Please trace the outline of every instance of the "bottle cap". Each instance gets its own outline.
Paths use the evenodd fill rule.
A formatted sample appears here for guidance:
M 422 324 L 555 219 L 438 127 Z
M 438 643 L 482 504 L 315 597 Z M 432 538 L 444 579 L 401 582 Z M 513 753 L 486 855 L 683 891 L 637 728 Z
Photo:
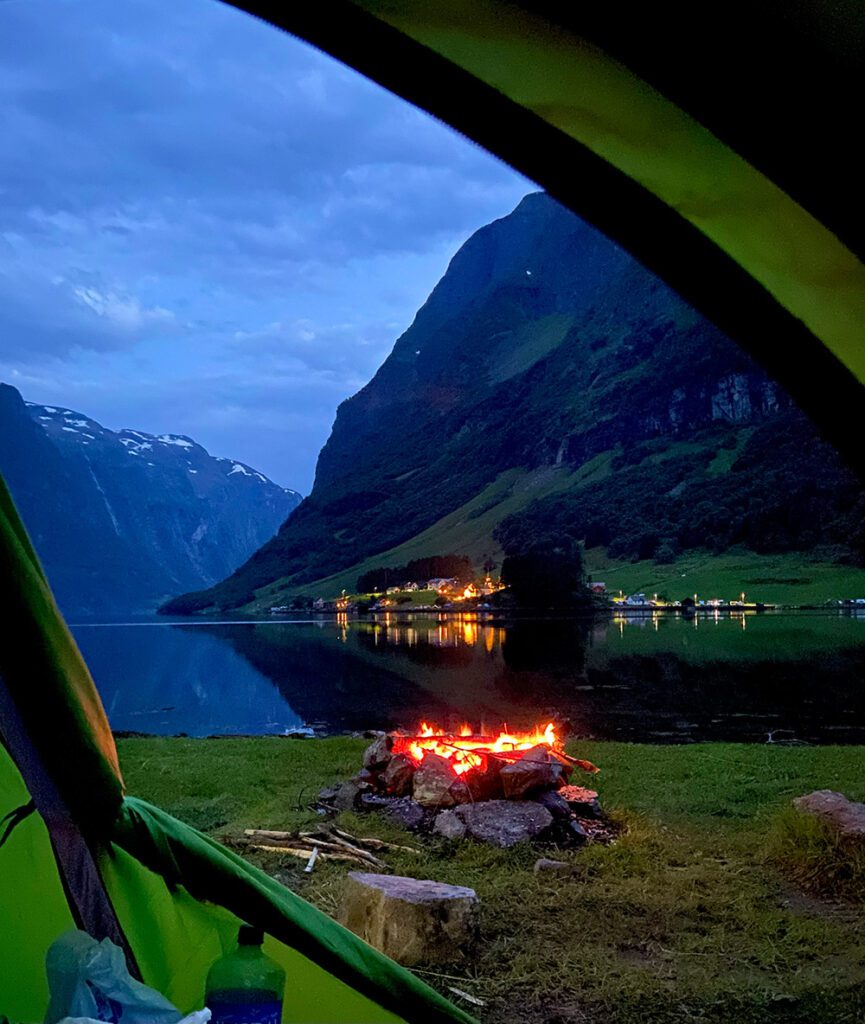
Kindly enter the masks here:
M 244 946 L 261 946 L 264 938 L 264 934 L 262 929 L 248 924 L 241 924 L 238 934 L 238 944 Z

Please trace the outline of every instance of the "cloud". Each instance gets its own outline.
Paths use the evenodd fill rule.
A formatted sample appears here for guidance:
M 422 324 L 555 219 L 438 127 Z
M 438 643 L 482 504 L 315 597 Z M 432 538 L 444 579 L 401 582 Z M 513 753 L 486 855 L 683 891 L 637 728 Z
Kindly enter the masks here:
M 315 50 L 224 4 L 200 0 L 171 5 L 161 0 L 36 0 L 0 5 L 0 371 L 34 383 L 27 399 L 93 404 L 81 410 L 116 425 L 192 433 L 200 426 L 202 442 L 252 464 L 266 460 L 282 482 L 302 488 L 312 480 L 313 464 L 339 401 L 367 381 L 432 288 L 454 251 L 473 229 L 511 209 L 531 186 L 498 162 L 427 116 Z M 244 417 L 271 435 L 238 428 Z
M 146 308 L 133 296 L 120 296 L 111 292 L 103 293 L 92 287 L 78 287 L 73 289 L 74 296 L 97 315 L 125 330 L 135 330 L 147 324 L 165 324 L 174 322 L 174 316 L 170 311 L 159 306 Z

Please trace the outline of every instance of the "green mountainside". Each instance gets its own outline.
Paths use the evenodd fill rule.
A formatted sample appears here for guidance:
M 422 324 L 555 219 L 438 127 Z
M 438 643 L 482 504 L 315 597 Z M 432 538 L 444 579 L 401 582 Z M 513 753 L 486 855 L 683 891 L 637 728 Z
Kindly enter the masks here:
M 577 537 L 603 561 L 671 564 L 688 552 L 748 551 L 763 556 L 802 550 L 829 563 L 856 563 L 862 556 L 863 489 L 782 391 L 734 344 L 622 251 L 543 194 L 532 194 L 508 216 L 477 231 L 456 254 L 447 272 L 371 382 L 340 406 L 331 436 L 320 454 L 314 489 L 267 544 L 223 583 L 170 601 L 162 610 L 173 613 L 264 607 L 296 592 L 333 596 L 368 569 L 435 554 L 468 554 L 480 565 L 550 529 Z

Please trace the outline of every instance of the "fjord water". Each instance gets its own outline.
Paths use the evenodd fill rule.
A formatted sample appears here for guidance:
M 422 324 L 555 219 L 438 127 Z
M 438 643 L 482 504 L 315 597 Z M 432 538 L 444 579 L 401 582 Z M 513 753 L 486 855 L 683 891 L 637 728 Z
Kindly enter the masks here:
M 375 619 L 328 618 L 257 622 L 148 622 L 77 625 L 72 629 L 93 674 L 114 730 L 170 735 L 277 734 L 310 728 L 323 732 L 416 726 L 423 718 L 453 727 L 461 722 L 519 727 L 555 718 L 573 735 L 652 742 L 677 742 L 709 739 L 758 742 L 862 743 L 865 739 L 865 621 L 859 616 L 831 613 L 744 614 L 685 617 L 661 614 L 581 620 L 565 619 L 479 620 L 476 616 L 382 615 Z

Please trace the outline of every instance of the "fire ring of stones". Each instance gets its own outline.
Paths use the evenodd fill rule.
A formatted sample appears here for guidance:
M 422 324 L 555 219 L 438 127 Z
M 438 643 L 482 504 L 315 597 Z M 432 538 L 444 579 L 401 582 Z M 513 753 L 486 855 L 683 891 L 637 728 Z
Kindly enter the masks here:
M 514 736 L 454 735 L 422 725 L 419 736 L 399 733 L 379 734 L 363 755 L 363 767 L 355 777 L 339 786 L 321 790 L 318 805 L 328 811 L 354 810 L 382 812 L 391 820 L 410 831 L 458 840 L 469 839 L 507 848 L 525 840 L 574 847 L 590 842 L 610 843 L 620 830 L 604 816 L 596 791 L 569 782 L 575 767 L 594 774 L 599 770 L 589 762 L 570 757 L 564 751 L 551 726 L 533 734 Z

